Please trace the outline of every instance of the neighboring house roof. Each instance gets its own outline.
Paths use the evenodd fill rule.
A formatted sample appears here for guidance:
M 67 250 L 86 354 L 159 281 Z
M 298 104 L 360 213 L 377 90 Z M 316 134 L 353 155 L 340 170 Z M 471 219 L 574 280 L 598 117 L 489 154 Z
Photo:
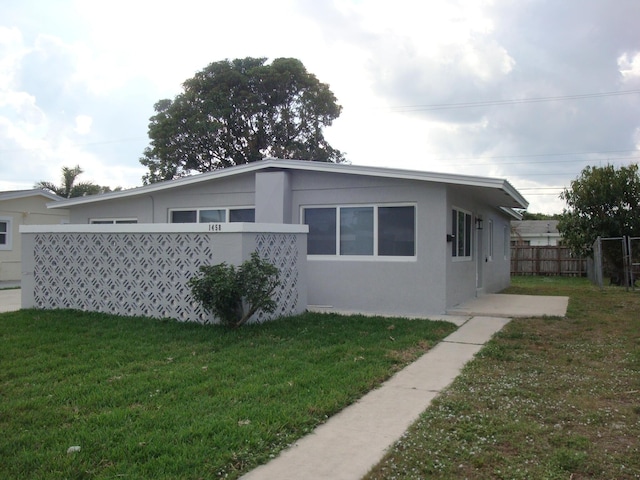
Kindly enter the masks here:
M 58 201 L 64 200 L 63 198 L 49 191 L 42 189 L 30 189 L 28 190 L 22 190 L 8 191 L 0 192 L 0 201 L 8 200 L 12 200 L 16 199 L 29 197 L 34 196 L 43 196 L 51 200 Z
M 266 170 L 289 170 L 308 171 L 401 179 L 430 182 L 436 182 L 454 185 L 483 188 L 485 195 L 489 194 L 491 201 L 498 207 L 525 209 L 529 204 L 516 189 L 505 179 L 397 169 L 297 160 L 266 159 L 260 161 L 167 181 L 121 191 L 68 199 L 48 205 L 51 208 L 66 208 L 72 206 L 143 195 L 174 188 L 223 178 L 244 173 Z
M 549 237 L 559 237 L 561 236 L 557 228 L 558 220 L 529 220 L 525 221 L 511 221 L 512 229 L 512 236 L 514 237 L 526 239 L 526 238 Z

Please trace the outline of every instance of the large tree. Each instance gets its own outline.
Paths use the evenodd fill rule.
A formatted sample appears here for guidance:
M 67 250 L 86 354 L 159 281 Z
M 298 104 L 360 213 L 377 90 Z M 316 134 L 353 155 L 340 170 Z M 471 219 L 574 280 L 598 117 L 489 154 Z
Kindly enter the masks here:
M 77 197 L 102 193 L 106 193 L 112 191 L 110 187 L 97 185 L 91 182 L 76 182 L 78 176 L 82 174 L 83 170 L 78 165 L 72 168 L 68 167 L 62 167 L 62 182 L 59 186 L 47 181 L 39 181 L 34 187 L 48 190 L 62 197 L 67 198 Z M 121 189 L 119 186 L 114 189 L 116 191 Z
M 591 255 L 591 247 L 598 236 L 605 237 L 640 236 L 640 177 L 637 164 L 617 168 L 611 165 L 584 168 L 579 177 L 570 183 L 570 188 L 565 188 L 561 194 L 567 205 L 560 218 L 558 228 L 565 242 L 576 253 L 582 255 Z
M 339 116 L 341 109 L 328 85 L 320 82 L 298 59 L 280 58 L 267 65 L 265 58 L 245 58 L 230 61 L 226 60 L 212 63 L 183 84 L 183 92 L 173 100 L 165 99 L 155 104 L 155 115 L 150 118 L 149 130 L 150 144 L 139 161 L 150 170 L 143 178 L 145 184 L 176 178 L 195 172 L 205 172 L 225 167 L 257 161 L 267 157 L 335 162 L 344 161 L 343 154 L 329 145 L 323 134 L 323 127 L 328 126 Z

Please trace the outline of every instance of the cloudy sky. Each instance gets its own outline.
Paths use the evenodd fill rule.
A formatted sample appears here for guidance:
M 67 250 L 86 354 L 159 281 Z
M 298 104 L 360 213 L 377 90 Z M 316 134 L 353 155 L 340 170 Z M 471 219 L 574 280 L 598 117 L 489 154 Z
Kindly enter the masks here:
M 246 57 L 296 57 L 323 82 L 329 84 L 344 112 L 325 133 L 333 146 L 343 151 L 351 164 L 505 177 L 530 201 L 530 212 L 559 213 L 564 205 L 557 194 L 588 165 L 627 165 L 640 160 L 640 1 L 636 0 L 384 0 L 152 0 L 3 0 L 0 6 L 0 190 L 31 188 L 39 179 L 59 183 L 61 167 L 79 165 L 86 171 L 79 179 L 113 187 L 138 187 L 145 170 L 137 161 L 148 143 L 147 130 L 155 101 L 180 94 L 182 82 L 213 61 Z

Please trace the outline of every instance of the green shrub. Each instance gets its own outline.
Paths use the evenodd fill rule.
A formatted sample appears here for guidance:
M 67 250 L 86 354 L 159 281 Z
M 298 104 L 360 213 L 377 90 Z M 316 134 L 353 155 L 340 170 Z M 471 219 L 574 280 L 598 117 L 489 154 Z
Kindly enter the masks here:
M 195 299 L 202 304 L 203 308 L 218 318 L 225 325 L 236 328 L 244 324 L 259 310 L 269 313 L 274 312 L 277 306 L 271 296 L 279 284 L 279 269 L 260 257 L 257 252 L 253 252 L 250 259 L 242 263 L 237 269 L 232 265 L 225 263 L 214 265 L 201 266 L 197 275 L 189 280 L 188 284 Z

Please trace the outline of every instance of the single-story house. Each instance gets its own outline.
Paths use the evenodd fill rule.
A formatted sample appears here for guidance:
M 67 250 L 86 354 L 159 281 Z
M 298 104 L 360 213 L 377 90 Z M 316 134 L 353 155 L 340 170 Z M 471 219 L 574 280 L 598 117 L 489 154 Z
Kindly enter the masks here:
M 521 218 L 514 209 L 525 209 L 529 204 L 508 181 L 501 179 L 452 174 L 304 161 L 267 159 L 252 163 L 117 192 L 71 199 L 50 204 L 50 208 L 69 210 L 70 224 L 109 224 L 208 223 L 214 225 L 232 222 L 308 225 L 306 261 L 306 299 L 309 309 L 328 311 L 419 316 L 444 313 L 448 309 L 481 293 L 498 292 L 510 283 L 510 220 Z
M 561 235 L 557 228 L 558 220 L 524 220 L 520 221 L 511 221 L 511 239 L 512 245 L 523 246 L 558 246 L 561 241 Z
M 68 211 L 64 209 L 51 210 L 47 208 L 47 204 L 56 201 L 62 200 L 62 198 L 48 191 L 41 189 L 31 189 L 27 190 L 8 191 L 0 192 L 0 281 L 17 282 L 21 280 L 21 245 L 18 228 L 22 225 L 41 225 L 66 223 L 68 219 Z

